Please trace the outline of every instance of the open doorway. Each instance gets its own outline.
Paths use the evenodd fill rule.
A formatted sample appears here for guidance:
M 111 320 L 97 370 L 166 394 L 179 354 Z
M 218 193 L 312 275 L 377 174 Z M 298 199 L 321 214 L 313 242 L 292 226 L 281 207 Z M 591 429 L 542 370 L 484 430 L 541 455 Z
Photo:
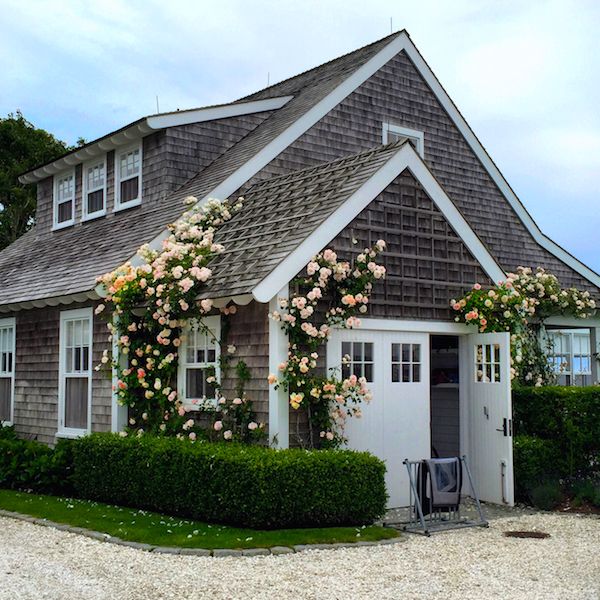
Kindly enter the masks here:
M 431 375 L 430 382 L 431 422 L 431 457 L 452 457 L 460 455 L 460 433 L 459 388 L 460 384 L 459 363 L 459 336 L 443 335 L 431 335 L 431 356 L 430 363 Z

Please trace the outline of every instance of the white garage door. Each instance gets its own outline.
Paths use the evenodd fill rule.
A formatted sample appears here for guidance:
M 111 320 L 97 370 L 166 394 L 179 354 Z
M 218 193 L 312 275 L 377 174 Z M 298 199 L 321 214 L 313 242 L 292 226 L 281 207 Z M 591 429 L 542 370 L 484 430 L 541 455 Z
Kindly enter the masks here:
M 409 487 L 406 469 L 402 462 L 406 458 L 414 460 L 430 457 L 429 335 L 422 333 L 370 331 L 366 330 L 335 330 L 328 343 L 327 360 L 329 369 L 343 368 L 345 375 L 352 373 L 366 377 L 373 396 L 371 404 L 362 406 L 363 415 L 362 419 L 350 418 L 346 429 L 347 445 L 352 449 L 369 451 L 384 460 L 387 468 L 386 483 L 389 496 L 388 507 L 406 506 L 409 501 Z M 341 368 L 343 355 L 350 355 L 350 363 Z

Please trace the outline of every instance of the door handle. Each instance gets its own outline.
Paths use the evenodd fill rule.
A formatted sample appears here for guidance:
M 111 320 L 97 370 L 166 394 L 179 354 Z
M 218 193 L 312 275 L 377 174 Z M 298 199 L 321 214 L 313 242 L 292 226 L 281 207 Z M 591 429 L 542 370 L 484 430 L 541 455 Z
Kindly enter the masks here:
M 497 428 L 496 431 L 501 432 L 502 432 L 505 437 L 509 435 L 509 428 L 508 419 L 504 417 L 503 422 L 503 427 L 501 428 Z

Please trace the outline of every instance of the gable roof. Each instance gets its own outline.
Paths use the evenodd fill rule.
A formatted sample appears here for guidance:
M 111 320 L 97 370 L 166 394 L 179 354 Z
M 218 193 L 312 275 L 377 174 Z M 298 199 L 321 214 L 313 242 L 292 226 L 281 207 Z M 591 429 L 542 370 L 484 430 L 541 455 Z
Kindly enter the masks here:
M 143 206 L 133 215 L 125 211 L 95 222 L 93 227 L 82 228 L 78 226 L 62 230 L 58 235 L 38 235 L 34 229 L 0 253 L 0 272 L 11 284 L 0 287 L 0 310 L 26 306 L 55 303 L 57 297 L 66 302 L 72 294 L 90 294 L 97 276 L 130 259 L 141 244 L 150 240 L 157 246 L 165 236 L 165 224 L 174 220 L 182 213 L 182 199 L 193 194 L 202 202 L 211 197 L 225 198 L 230 196 L 399 52 L 404 51 L 419 71 L 482 163 L 537 242 L 600 288 L 600 277 L 542 234 L 510 188 L 412 43 L 407 33 L 401 31 L 342 57 L 241 99 L 237 103 L 250 103 L 277 98 L 285 98 L 285 103 L 262 123 L 202 171 L 163 201 L 151 206 Z
M 214 273 L 204 294 L 212 298 L 251 294 L 260 302 L 267 302 L 340 232 L 405 169 L 409 169 L 441 211 L 494 282 L 504 279 L 505 274 L 435 179 L 411 144 L 407 142 L 397 142 L 321 165 L 257 183 L 248 190 L 242 210 L 218 231 L 216 238 L 226 249 L 209 264 Z

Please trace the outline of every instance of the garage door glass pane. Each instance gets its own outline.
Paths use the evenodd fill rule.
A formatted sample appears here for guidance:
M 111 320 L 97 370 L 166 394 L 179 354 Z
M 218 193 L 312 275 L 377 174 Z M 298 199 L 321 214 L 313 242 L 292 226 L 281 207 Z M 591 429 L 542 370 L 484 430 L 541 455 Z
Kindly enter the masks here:
M 342 342 L 342 368 L 341 370 L 343 378 L 348 378 L 351 374 L 359 378 L 364 377 L 367 382 L 373 382 L 374 374 L 373 349 L 373 344 L 368 342 Z
M 391 346 L 391 374 L 392 382 L 397 383 L 419 383 L 421 380 L 421 345 L 417 344 L 403 343 L 404 344 L 394 343 Z

